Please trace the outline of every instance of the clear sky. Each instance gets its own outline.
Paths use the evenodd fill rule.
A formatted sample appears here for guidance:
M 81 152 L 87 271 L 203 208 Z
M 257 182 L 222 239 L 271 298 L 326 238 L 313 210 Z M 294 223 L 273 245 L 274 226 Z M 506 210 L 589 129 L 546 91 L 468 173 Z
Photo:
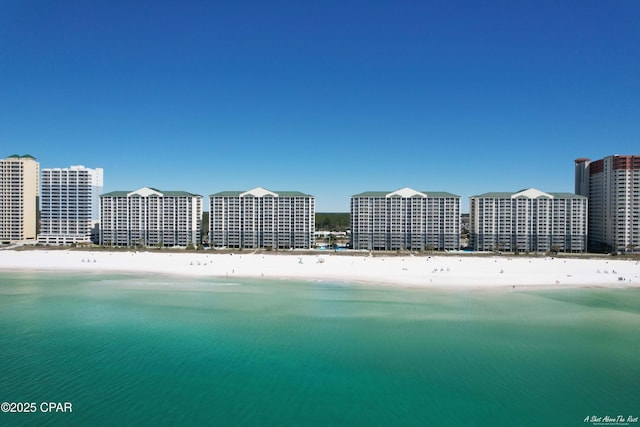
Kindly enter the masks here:
M 418 1 L 334 0 L 133 1 L 129 0 L 61 1 L 0 0 L 0 158 L 16 153 L 35 155 L 43 168 L 81 164 L 105 169 L 105 191 L 136 189 L 143 186 L 194 192 L 205 196 L 222 190 L 246 190 L 260 185 L 271 190 L 296 190 L 316 195 L 317 212 L 349 211 L 349 196 L 368 190 L 394 190 L 406 186 L 421 190 L 448 191 L 462 196 L 463 211 L 467 210 L 469 196 L 490 191 L 513 191 L 533 187 L 546 191 L 573 191 L 573 159 L 640 153 L 640 0 L 594 1 Z

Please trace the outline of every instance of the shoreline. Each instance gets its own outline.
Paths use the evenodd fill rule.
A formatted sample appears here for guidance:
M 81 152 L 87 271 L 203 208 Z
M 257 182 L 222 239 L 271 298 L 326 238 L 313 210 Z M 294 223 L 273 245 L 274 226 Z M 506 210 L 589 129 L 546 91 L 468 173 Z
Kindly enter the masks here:
M 380 285 L 409 288 L 467 289 L 560 288 L 640 288 L 640 261 L 634 260 L 595 258 L 529 257 L 523 255 L 511 257 L 502 256 L 438 255 L 426 256 L 393 254 L 387 257 L 364 254 L 337 255 L 331 252 L 327 253 L 294 254 L 185 252 L 105 251 L 56 249 L 52 250 L 0 250 L 0 271 L 28 272 L 113 273 L 151 274 L 220 279 L 230 278 L 280 280 L 323 281 L 364 285 Z

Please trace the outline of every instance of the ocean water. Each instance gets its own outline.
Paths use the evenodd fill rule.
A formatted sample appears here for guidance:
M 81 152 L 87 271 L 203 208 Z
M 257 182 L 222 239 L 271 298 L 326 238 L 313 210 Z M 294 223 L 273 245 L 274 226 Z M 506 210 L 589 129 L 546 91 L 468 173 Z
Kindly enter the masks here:
M 24 274 L 3 272 L 0 276 L 0 401 L 8 402 L 70 402 L 73 412 L 0 413 L 0 425 L 347 425 L 540 426 L 592 425 L 585 418 L 640 415 L 640 289 L 602 289 L 458 291 L 410 289 L 317 282 L 219 280 L 127 275 L 102 275 Z

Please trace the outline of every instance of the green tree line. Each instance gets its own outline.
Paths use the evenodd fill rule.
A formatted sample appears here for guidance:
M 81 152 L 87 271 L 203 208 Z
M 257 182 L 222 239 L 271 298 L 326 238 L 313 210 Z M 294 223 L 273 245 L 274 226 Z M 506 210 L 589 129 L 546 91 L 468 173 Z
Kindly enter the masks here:
M 347 231 L 350 227 L 350 213 L 315 213 L 316 231 L 336 231 L 340 232 Z

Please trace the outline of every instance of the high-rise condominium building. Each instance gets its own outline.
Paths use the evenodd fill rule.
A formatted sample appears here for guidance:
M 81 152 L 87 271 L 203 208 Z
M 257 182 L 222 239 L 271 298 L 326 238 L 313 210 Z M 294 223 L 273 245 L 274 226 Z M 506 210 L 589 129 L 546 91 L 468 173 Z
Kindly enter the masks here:
M 33 240 L 37 238 L 37 222 L 39 179 L 39 164 L 34 157 L 27 155 L 20 156 L 14 155 L 0 161 L 0 241 L 4 244 Z
M 100 218 L 99 205 L 99 197 L 103 189 L 103 169 L 99 168 L 93 169 L 82 166 L 72 166 L 68 168 L 46 168 L 41 170 L 41 226 L 38 238 L 38 243 L 54 245 L 99 242 L 99 233 L 98 226 Z
M 100 196 L 101 204 L 100 240 L 103 245 L 124 246 L 186 246 L 190 244 L 197 245 L 200 241 L 202 214 L 202 196 L 182 191 L 162 191 L 152 188 L 144 187 L 134 191 L 117 191 L 104 194 Z
M 589 251 L 636 251 L 640 249 L 640 155 L 612 155 L 602 159 L 591 161 L 585 157 L 575 160 L 575 192 L 589 198 Z
M 565 252 L 586 252 L 587 232 L 587 198 L 582 196 L 569 193 L 546 193 L 533 188 L 514 193 L 494 192 L 470 197 L 470 246 L 474 251 L 544 252 L 554 250 Z
M 248 191 L 225 191 L 210 195 L 210 242 L 212 246 L 238 248 L 275 248 L 279 249 L 292 248 L 308 249 L 314 245 L 315 219 L 315 198 L 311 195 L 293 191 L 271 191 L 258 187 Z
M 353 249 L 384 250 L 426 250 L 430 249 L 447 250 L 455 250 L 460 248 L 460 197 L 451 193 L 441 192 L 417 191 L 410 188 L 404 188 L 394 192 L 376 191 L 365 192 L 351 197 L 351 243 Z

